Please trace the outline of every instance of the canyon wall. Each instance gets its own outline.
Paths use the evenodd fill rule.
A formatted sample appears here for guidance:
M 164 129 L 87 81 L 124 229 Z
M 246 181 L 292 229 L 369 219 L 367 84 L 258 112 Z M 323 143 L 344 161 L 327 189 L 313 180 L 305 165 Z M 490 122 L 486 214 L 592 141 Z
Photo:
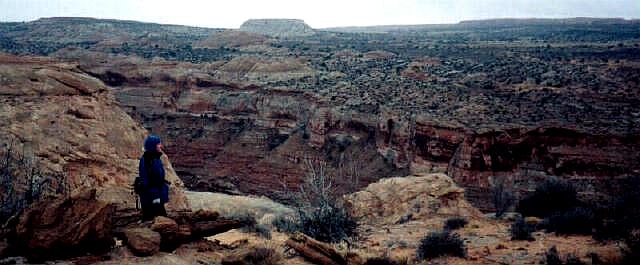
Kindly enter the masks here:
M 616 191 L 616 180 L 640 173 L 639 135 L 603 135 L 585 132 L 570 126 L 521 126 L 497 125 L 493 128 L 472 129 L 454 122 L 421 114 L 413 114 L 382 108 L 370 113 L 331 103 L 331 98 L 301 90 L 269 87 L 220 79 L 181 63 L 157 62 L 128 69 L 89 65 L 80 66 L 85 72 L 103 79 L 118 76 L 122 83 L 113 88 L 122 107 L 149 130 L 162 136 L 178 173 L 188 187 L 195 190 L 224 192 L 234 194 L 257 194 L 286 200 L 286 193 L 295 188 L 307 171 L 308 165 L 324 160 L 327 172 L 338 177 L 336 181 L 341 193 L 357 190 L 380 178 L 406 175 L 411 172 L 445 172 L 467 190 L 467 196 L 479 209 L 492 210 L 489 202 L 491 186 L 498 180 L 507 181 L 517 193 L 533 189 L 536 183 L 550 176 L 558 176 L 578 183 L 581 191 L 588 196 L 602 196 Z M 212 66 L 205 65 L 196 69 L 207 69 Z

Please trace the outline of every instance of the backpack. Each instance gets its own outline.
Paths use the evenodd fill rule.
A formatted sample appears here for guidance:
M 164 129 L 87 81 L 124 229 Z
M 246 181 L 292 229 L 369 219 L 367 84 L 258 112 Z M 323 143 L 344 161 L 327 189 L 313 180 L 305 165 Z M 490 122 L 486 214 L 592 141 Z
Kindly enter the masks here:
M 145 187 L 144 186 L 143 179 L 139 176 L 137 176 L 134 181 L 133 185 L 133 189 L 134 193 L 139 195 L 143 193 Z

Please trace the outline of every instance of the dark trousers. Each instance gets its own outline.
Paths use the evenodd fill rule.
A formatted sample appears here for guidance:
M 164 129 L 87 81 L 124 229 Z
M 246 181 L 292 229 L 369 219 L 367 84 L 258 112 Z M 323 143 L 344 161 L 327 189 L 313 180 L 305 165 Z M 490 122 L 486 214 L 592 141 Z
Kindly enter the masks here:
M 161 204 L 157 204 L 143 205 L 142 210 L 143 217 L 143 221 L 148 221 L 152 220 L 157 216 L 167 216 L 167 214 L 163 203 L 159 203 Z

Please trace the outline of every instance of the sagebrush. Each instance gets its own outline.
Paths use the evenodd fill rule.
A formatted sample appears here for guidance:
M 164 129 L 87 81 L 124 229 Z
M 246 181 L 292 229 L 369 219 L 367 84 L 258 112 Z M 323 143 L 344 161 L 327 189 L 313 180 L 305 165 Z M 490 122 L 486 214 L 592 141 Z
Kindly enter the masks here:
M 458 234 L 447 231 L 443 231 L 441 232 L 433 232 L 422 238 L 416 252 L 417 259 L 422 260 L 444 256 L 449 256 L 466 257 L 466 249 L 463 241 Z

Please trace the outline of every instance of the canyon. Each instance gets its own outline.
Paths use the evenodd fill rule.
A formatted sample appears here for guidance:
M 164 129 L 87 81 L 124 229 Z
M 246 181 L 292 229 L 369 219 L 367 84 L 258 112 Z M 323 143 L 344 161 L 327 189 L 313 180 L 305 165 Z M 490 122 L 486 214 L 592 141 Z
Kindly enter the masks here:
M 445 172 L 467 190 L 468 196 L 476 207 L 491 211 L 488 195 L 496 181 L 508 181 L 517 193 L 525 193 L 547 177 L 556 176 L 578 183 L 584 196 L 596 198 L 613 194 L 618 190 L 617 181 L 640 173 L 640 125 L 637 46 L 631 39 L 638 34 L 635 21 L 605 20 L 586 25 L 580 21 L 499 21 L 494 24 L 506 29 L 525 26 L 521 33 L 500 33 L 496 31 L 478 39 L 468 28 L 484 33 L 492 24 L 472 21 L 448 26 L 428 26 L 384 29 L 382 33 L 367 33 L 375 29 L 316 30 L 314 35 L 275 37 L 257 27 L 252 32 L 143 24 L 131 22 L 87 20 L 77 36 L 58 40 L 48 55 L 63 61 L 78 63 L 78 69 L 103 81 L 113 92 L 120 106 L 147 129 L 165 139 L 167 151 L 179 176 L 190 190 L 265 195 L 278 200 L 298 185 L 308 161 L 325 161 L 329 173 L 335 176 L 342 193 L 358 190 L 379 179 L 419 172 Z M 29 33 L 31 43 L 41 39 L 38 28 L 60 25 L 59 36 L 72 27 L 63 17 L 15 25 L 5 25 L 4 31 Z M 579 29 L 585 31 L 579 46 L 564 39 L 549 39 L 549 29 L 538 27 L 540 23 L 558 25 L 557 31 Z M 605 46 L 595 30 L 614 26 L 621 27 L 619 45 Z M 280 28 L 295 27 L 301 21 L 273 20 Z M 511 37 L 532 38 L 528 43 L 518 44 L 503 40 Z M 106 31 L 95 23 L 107 23 L 115 30 Z M 501 49 L 484 39 L 507 43 Z M 20 43 L 23 38 L 15 34 L 12 43 Z M 444 40 L 463 41 L 444 46 Z
M 358 247 L 377 256 L 390 254 L 412 256 L 426 232 L 439 231 L 448 218 L 466 218 L 470 224 L 459 231 L 468 246 L 469 257 L 442 259 L 450 264 L 505 263 L 537 264 L 551 245 L 585 258 L 595 253 L 608 260 L 620 259 L 619 247 L 579 235 L 566 237 L 548 232 L 535 231 L 536 244 L 511 240 L 508 223 L 517 218 L 495 219 L 492 192 L 501 184 L 519 200 L 550 179 L 558 178 L 576 186 L 580 200 L 599 207 L 622 197 L 626 181 L 640 175 L 640 21 L 619 19 L 495 20 L 462 22 L 457 24 L 313 29 L 300 20 L 250 20 L 239 29 L 216 29 L 90 18 L 49 18 L 23 23 L 0 23 L 0 174 L 1 221 L 0 256 L 5 256 L 7 241 L 34 251 L 21 253 L 43 258 L 52 249 L 98 238 L 102 243 L 94 250 L 110 256 L 103 264 L 224 263 L 267 239 L 257 238 L 256 222 L 269 232 L 270 241 L 280 253 L 297 238 L 308 243 L 304 236 L 287 234 L 273 227 L 276 218 L 296 216 L 296 195 L 319 172 L 358 223 Z M 138 223 L 135 196 L 130 190 L 145 135 L 159 134 L 166 149 L 163 160 L 171 185 L 170 218 Z M 163 236 L 183 245 L 158 254 Z M 235 230 L 205 239 L 219 225 Z M 300 257 L 286 258 L 292 264 L 310 264 Z M 65 259 L 85 253 L 59 253 Z M 73 236 L 51 236 L 60 230 Z M 49 241 L 33 239 L 49 233 Z M 119 236 L 133 242 L 114 242 Z M 76 222 L 81 216 L 91 216 L 84 222 Z M 90 256 L 92 263 L 103 257 Z

